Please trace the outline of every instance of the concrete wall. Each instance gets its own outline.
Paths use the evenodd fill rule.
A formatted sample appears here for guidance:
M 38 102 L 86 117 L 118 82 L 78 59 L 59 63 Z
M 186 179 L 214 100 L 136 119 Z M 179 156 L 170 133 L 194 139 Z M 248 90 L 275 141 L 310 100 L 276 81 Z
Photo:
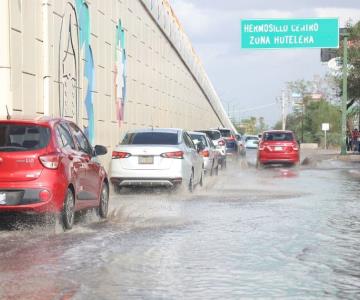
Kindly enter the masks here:
M 195 129 L 222 126 L 227 127 L 232 126 L 215 91 L 179 22 L 167 1 L 153 0 L 59 0 L 0 0 L 0 19 L 11 35 L 6 36 L 6 30 L 0 30 L 0 38 L 5 49 L 10 49 L 8 56 L 0 51 L 0 76 L 10 77 L 10 86 L 4 81 L 0 81 L 0 90 L 7 93 L 7 102 L 1 98 L 0 113 L 4 116 L 4 105 L 8 105 L 13 114 L 62 116 L 74 120 L 83 127 L 92 143 L 105 145 L 111 148 L 119 142 L 120 137 L 126 130 L 136 127 L 180 127 L 188 129 Z M 10 65 L 5 69 L 7 56 Z

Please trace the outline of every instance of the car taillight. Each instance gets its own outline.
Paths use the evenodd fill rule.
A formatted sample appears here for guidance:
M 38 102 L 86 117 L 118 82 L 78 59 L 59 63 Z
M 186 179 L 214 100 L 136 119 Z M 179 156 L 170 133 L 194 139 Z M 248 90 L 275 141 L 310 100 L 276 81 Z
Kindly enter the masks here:
M 209 157 L 209 151 L 207 150 L 202 150 L 204 151 L 200 151 L 200 155 L 204 157 Z
M 51 154 L 43 155 L 39 157 L 39 159 L 41 163 L 45 168 L 52 169 L 57 169 L 60 163 L 61 157 L 59 153 L 53 153 Z
M 164 158 L 183 159 L 184 158 L 183 154 L 184 155 L 183 151 L 173 151 L 175 152 L 170 152 L 162 153 L 160 156 Z
M 298 145 L 295 144 L 292 146 L 294 151 L 298 151 L 299 149 Z
M 264 144 L 260 143 L 258 147 L 258 150 L 262 151 L 262 150 L 266 149 L 265 148 Z
M 221 140 L 219 141 L 218 142 L 219 147 L 220 146 L 224 146 L 225 145 L 225 141 Z
M 112 159 L 121 159 L 130 157 L 131 155 L 130 153 L 117 151 L 113 151 L 112 154 Z

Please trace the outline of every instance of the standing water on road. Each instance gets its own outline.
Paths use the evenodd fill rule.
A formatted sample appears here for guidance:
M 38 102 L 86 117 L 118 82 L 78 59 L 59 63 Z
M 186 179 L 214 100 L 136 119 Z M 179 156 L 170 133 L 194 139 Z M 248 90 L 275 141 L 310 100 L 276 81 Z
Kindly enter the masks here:
M 18 230 L 1 229 L 0 234 L 0 299 L 127 299 L 131 298 L 154 299 L 228 299 L 251 298 L 360 298 L 360 231 L 359 178 L 353 174 L 350 166 L 329 161 L 315 167 L 292 169 L 277 167 L 258 170 L 251 166 L 243 168 L 234 167 L 222 172 L 218 178 L 208 177 L 204 188 L 197 188 L 194 194 L 173 194 L 168 191 L 126 191 L 122 194 L 113 196 L 111 216 L 107 222 L 80 221 L 71 232 L 53 234 L 50 229 L 40 227 Z

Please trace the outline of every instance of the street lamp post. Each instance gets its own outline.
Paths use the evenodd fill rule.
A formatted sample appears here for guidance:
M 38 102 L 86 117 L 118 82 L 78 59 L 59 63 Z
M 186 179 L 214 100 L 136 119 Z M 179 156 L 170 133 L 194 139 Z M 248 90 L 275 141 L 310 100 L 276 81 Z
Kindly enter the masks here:
M 302 100 L 301 111 L 301 143 L 304 143 L 304 112 L 305 106 L 304 99 Z
M 343 46 L 344 50 L 343 55 L 343 68 L 342 72 L 343 82 L 343 88 L 342 103 L 341 108 L 342 108 L 341 129 L 341 155 L 346 155 L 346 127 L 347 105 L 347 81 L 348 65 L 347 58 L 348 54 L 347 43 L 349 35 L 349 33 L 345 32 L 342 35 L 344 39 L 343 40 Z

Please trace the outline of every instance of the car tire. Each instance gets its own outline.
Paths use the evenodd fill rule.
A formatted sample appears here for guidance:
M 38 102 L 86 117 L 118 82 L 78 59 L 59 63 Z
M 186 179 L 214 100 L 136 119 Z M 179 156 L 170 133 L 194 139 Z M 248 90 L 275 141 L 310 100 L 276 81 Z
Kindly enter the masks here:
M 292 166 L 293 168 L 298 169 L 300 165 L 299 161 L 292 164 Z
M 222 169 L 226 169 L 227 166 L 226 159 L 222 162 Z
M 100 195 L 100 201 L 98 210 L 100 218 L 105 219 L 107 218 L 109 202 L 109 190 L 108 185 L 104 182 L 102 186 L 101 192 Z
M 63 207 L 61 214 L 61 219 L 64 230 L 68 230 L 72 229 L 74 223 L 75 211 L 75 201 L 73 191 L 69 188 L 68 187 L 64 202 Z
M 262 169 L 263 168 L 263 164 L 258 160 L 256 162 L 256 168 L 258 169 Z
M 213 161 L 210 172 L 210 176 L 213 176 L 214 170 L 214 161 Z
M 218 176 L 219 170 L 219 163 L 218 163 L 216 168 L 215 169 L 215 175 Z
M 194 183 L 194 173 L 192 170 L 191 176 L 189 182 L 188 189 L 191 194 L 194 190 L 194 186 L 195 188 Z
M 202 170 L 200 179 L 199 183 L 200 187 L 203 187 L 204 183 L 203 184 L 204 176 L 204 171 Z
M 115 184 L 113 184 L 113 189 L 115 193 L 116 194 L 120 194 L 121 192 L 121 187 L 119 185 Z

